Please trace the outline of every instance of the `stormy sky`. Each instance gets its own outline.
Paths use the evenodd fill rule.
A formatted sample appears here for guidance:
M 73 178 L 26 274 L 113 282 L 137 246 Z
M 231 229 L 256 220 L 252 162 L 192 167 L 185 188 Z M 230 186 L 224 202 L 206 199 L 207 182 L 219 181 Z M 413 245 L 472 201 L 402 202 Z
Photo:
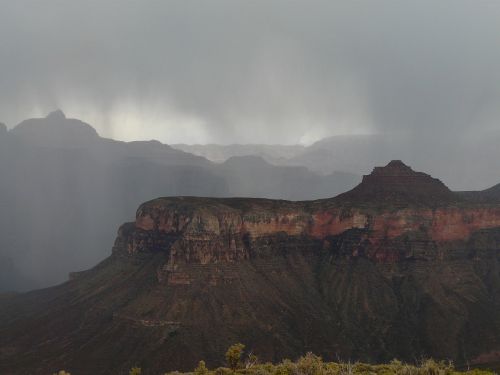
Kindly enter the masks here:
M 464 136 L 498 128 L 500 115 L 500 1 L 447 0 L 437 1 L 294 1 L 290 0 L 234 1 L 134 1 L 0 0 L 0 120 L 11 127 L 23 119 L 43 115 L 59 107 L 68 115 L 92 123 L 101 135 L 126 140 L 155 138 L 168 143 L 310 143 L 327 135 L 389 132 L 404 132 L 433 137 L 460 134 Z

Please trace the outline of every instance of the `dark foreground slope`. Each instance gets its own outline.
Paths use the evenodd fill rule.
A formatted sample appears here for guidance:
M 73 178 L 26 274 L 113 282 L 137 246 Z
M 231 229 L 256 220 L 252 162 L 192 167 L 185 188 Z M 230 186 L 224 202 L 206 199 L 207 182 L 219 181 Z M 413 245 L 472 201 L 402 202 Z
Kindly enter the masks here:
M 416 173 L 400 162 L 391 162 L 387 167 L 377 169 L 352 191 L 333 199 L 307 202 L 295 202 L 252 199 L 162 198 L 143 204 L 137 211 L 136 221 L 121 227 L 111 256 L 93 269 L 72 276 L 70 281 L 57 287 L 0 299 L 0 374 L 45 374 L 63 368 L 75 375 L 122 373 L 135 364 L 143 368 L 143 373 L 154 374 L 167 370 L 192 369 L 201 357 L 212 367 L 222 363 L 225 350 L 233 342 L 243 342 L 262 359 L 277 361 L 284 357 L 295 358 L 311 350 L 328 360 L 341 358 L 377 362 L 396 358 L 412 361 L 428 356 L 454 360 L 458 364 L 496 362 L 500 357 L 500 205 L 450 192 L 440 181 L 422 173 Z

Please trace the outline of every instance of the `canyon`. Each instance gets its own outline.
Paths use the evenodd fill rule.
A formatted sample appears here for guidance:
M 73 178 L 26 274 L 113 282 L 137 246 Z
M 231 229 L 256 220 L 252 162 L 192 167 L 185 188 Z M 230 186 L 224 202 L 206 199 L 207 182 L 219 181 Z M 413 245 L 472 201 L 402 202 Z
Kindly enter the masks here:
M 0 232 L 0 292 L 25 291 L 55 285 L 66 280 L 68 272 L 89 268 L 107 257 L 115 237 L 117 225 L 130 220 L 137 206 L 146 200 L 163 195 L 175 196 L 182 195 L 226 197 L 239 196 L 297 200 L 326 198 L 352 188 L 359 182 L 361 176 L 340 172 L 322 176 L 303 167 L 274 166 L 257 156 L 245 155 L 231 158 L 222 164 L 213 163 L 201 157 L 180 151 L 154 140 L 123 142 L 101 137 L 91 125 L 77 119 L 68 118 L 59 109 L 42 118 L 26 119 L 10 130 L 0 123 Z
M 384 167 L 377 167 L 352 190 L 332 198 L 309 201 L 293 201 L 247 198 L 166 197 L 148 201 L 138 208 L 135 221 L 121 225 L 110 257 L 87 271 L 72 273 L 69 281 L 56 287 L 20 294 L 0 295 L 0 373 L 5 374 L 44 374 L 64 368 L 76 375 L 120 373 L 135 365 L 142 367 L 143 373 L 153 374 L 168 370 L 192 370 L 201 358 L 211 367 L 223 364 L 225 350 L 231 343 L 242 342 L 264 362 L 297 357 L 311 351 L 328 360 L 336 359 L 381 362 L 395 358 L 412 362 L 428 357 L 453 361 L 459 366 L 495 364 L 500 362 L 500 198 L 494 191 L 458 193 L 449 190 L 441 181 L 394 160 Z

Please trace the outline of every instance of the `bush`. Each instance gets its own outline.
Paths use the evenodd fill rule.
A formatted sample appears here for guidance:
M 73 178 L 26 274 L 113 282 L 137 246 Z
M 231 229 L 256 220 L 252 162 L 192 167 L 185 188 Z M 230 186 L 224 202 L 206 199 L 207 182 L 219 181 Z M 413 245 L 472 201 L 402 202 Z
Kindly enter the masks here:
M 245 345 L 244 345 L 240 343 L 233 345 L 229 347 L 225 355 L 226 361 L 228 365 L 233 371 L 241 367 L 241 356 L 242 356 Z
M 194 374 L 197 375 L 207 375 L 209 372 L 209 370 L 207 369 L 205 361 L 201 360 L 198 365 L 194 370 Z
M 451 363 L 446 364 L 445 362 L 437 362 L 432 359 L 430 359 L 423 362 L 420 367 L 420 371 L 419 371 L 421 375 L 452 375 L 455 371 Z
M 210 371 L 202 359 L 192 373 L 186 373 L 175 371 L 169 372 L 163 375 L 496 375 L 492 370 L 475 369 L 464 371 L 459 371 L 455 369 L 452 363 L 430 359 L 422 361 L 417 365 L 407 364 L 395 359 L 385 364 L 374 364 L 343 362 L 324 362 L 322 358 L 310 352 L 299 358 L 296 362 L 286 359 L 277 364 L 269 363 L 258 363 L 257 357 L 251 352 L 243 362 L 242 358 L 245 346 L 239 343 L 229 347 L 225 355 L 226 360 L 229 367 L 220 367 Z M 141 375 L 141 368 L 134 367 L 130 370 L 129 375 Z M 52 375 L 70 375 L 70 373 L 62 370 Z
M 310 352 L 308 352 L 305 356 L 301 357 L 297 362 L 297 371 L 298 375 L 322 375 L 324 371 L 323 370 L 323 362 L 321 357 L 317 356 Z

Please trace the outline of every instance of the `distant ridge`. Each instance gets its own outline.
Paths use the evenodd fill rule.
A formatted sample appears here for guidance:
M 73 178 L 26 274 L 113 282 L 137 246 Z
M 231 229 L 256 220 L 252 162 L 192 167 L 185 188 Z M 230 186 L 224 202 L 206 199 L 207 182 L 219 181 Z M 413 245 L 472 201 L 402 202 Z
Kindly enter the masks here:
M 49 113 L 46 117 L 46 119 L 54 121 L 63 120 L 67 119 L 63 111 L 59 109 L 58 109 L 54 111 Z
M 61 110 L 57 110 L 50 113 L 44 118 L 36 118 L 25 120 L 20 123 L 11 130 L 10 133 L 22 138 L 24 140 L 37 145 L 48 146 L 65 146 L 63 147 L 85 146 L 90 142 L 95 141 L 100 138 L 97 132 L 91 125 L 76 119 L 68 119 Z

